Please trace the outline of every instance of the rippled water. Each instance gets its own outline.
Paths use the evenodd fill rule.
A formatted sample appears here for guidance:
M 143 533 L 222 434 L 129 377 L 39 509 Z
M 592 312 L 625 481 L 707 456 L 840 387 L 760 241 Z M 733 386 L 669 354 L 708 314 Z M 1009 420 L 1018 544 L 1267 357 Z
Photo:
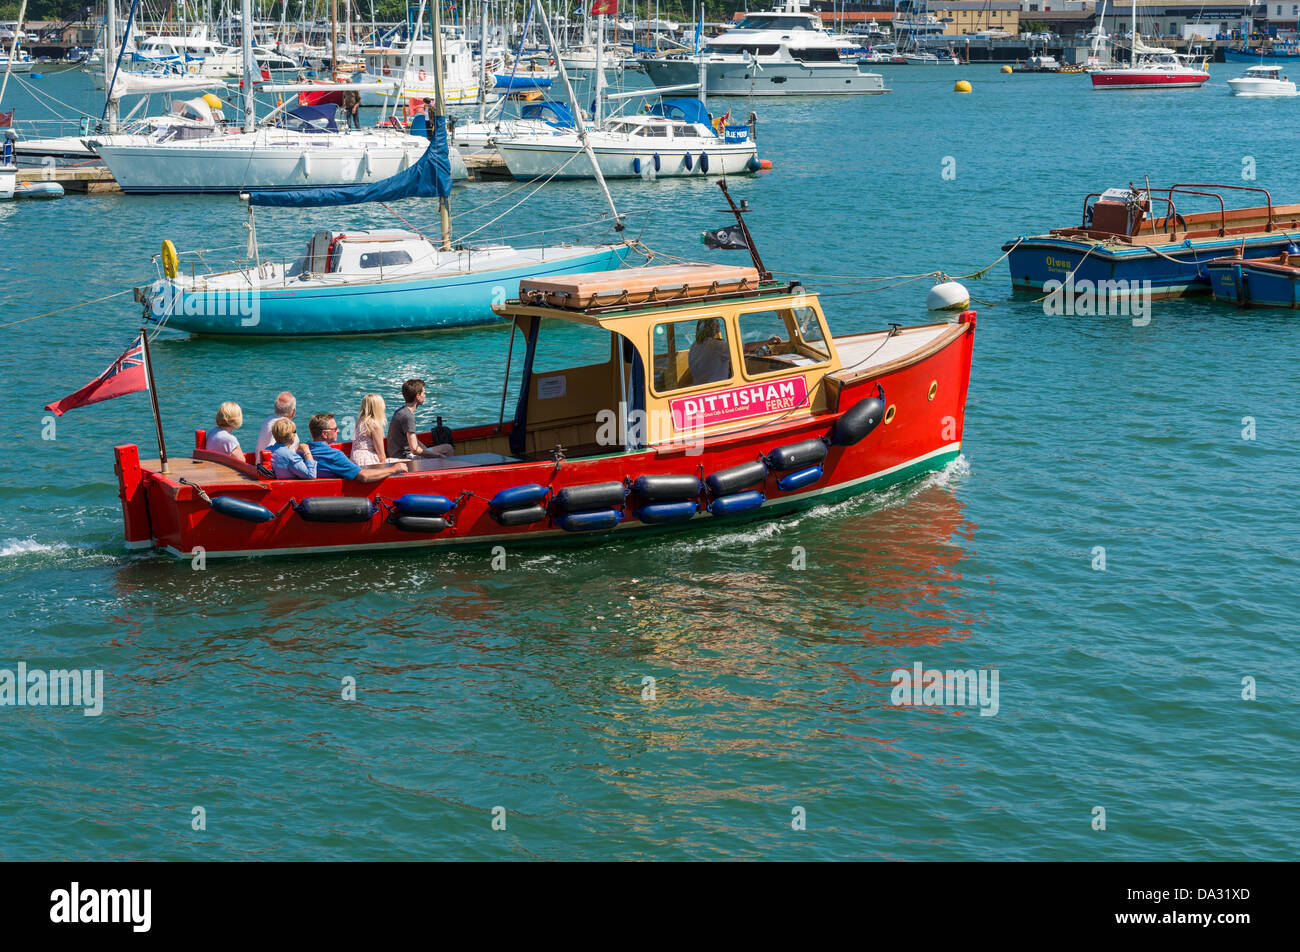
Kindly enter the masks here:
M 0 666 L 103 668 L 106 712 L 0 707 L 0 858 L 700 858 L 1280 859 L 1296 855 L 1296 537 L 1291 481 L 1300 467 L 1295 402 L 1300 323 L 1289 311 L 1240 312 L 1208 301 L 1158 302 L 1149 327 L 1122 316 L 1061 318 L 1009 290 L 1005 264 L 969 286 L 981 302 L 963 458 L 944 471 L 899 488 L 765 524 L 513 554 L 505 571 L 491 571 L 487 553 L 409 553 L 214 563 L 205 570 L 123 550 L 110 446 L 152 440 L 143 394 L 69 414 L 42 440 L 42 405 L 84 384 L 121 351 L 139 325 L 129 296 L 83 303 L 148 280 L 161 238 L 219 264 L 245 241 L 241 206 L 232 198 L 67 197 L 59 202 L 0 205 L 6 253 L 3 323 L 67 309 L 2 329 L 5 465 L 0 475 L 0 593 L 7 609 Z M 849 101 L 758 102 L 760 146 L 776 170 L 735 184 L 770 268 L 807 275 L 966 274 L 997 259 L 1002 241 L 1075 219 L 1085 193 L 1132 181 L 1241 183 L 1247 156 L 1277 201 L 1300 201 L 1292 132 L 1300 102 L 1232 101 L 1222 80 L 1245 67 L 1219 65 L 1206 89 L 1162 94 L 1094 93 L 1081 76 L 1001 76 L 996 67 L 892 69 L 893 95 Z M 168 442 L 181 449 L 222 399 L 237 399 L 258 420 L 287 385 L 306 411 L 353 412 L 367 390 L 393 394 L 404 377 L 422 375 L 451 423 L 495 418 L 505 335 L 493 328 L 402 338 L 235 344 L 173 336 L 154 345 Z M 709 182 L 629 182 L 611 188 L 651 248 L 699 257 L 699 231 L 727 221 Z M 924 282 L 900 285 L 811 278 L 836 332 L 923 321 Z M 921 662 L 926 668 L 998 670 L 999 710 L 891 707 L 890 672 Z M 602 209 L 590 184 L 554 184 L 503 223 L 507 235 L 596 220 Z M 380 209 L 258 212 L 265 246 L 295 248 L 315 227 L 399 224 Z M 462 232 L 504 210 L 509 183 L 461 186 L 452 201 Z M 76 74 L 39 80 L 41 90 L 76 103 L 93 101 Z M 418 200 L 394 206 L 405 218 L 430 227 L 437 212 Z M 357 701 L 340 700 L 342 678 L 357 678 Z M 949 92 L 958 75 L 974 81 L 973 96 Z M 1241 699 L 1244 677 L 1256 679 L 1258 700 Z M 192 830 L 193 807 L 206 809 L 207 830 Z M 807 830 L 791 830 L 794 807 L 805 808 Z

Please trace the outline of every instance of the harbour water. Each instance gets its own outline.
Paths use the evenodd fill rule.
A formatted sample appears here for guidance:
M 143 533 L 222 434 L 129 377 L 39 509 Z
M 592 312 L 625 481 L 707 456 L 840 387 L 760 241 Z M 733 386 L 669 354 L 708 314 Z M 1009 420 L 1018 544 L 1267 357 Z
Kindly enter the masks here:
M 42 407 L 87 382 L 124 349 L 140 325 L 129 294 L 85 304 L 148 280 L 162 238 L 214 265 L 235 258 L 246 240 L 244 207 L 233 198 L 92 196 L 0 205 L 5 254 L 0 496 L 1 667 L 103 669 L 104 712 L 0 706 L 0 859 L 397 859 L 442 858 L 1291 859 L 1296 855 L 1297 559 L 1292 476 L 1300 470 L 1300 428 L 1293 408 L 1300 323 L 1291 311 L 1239 311 L 1204 299 L 1158 302 L 1144 327 L 1125 315 L 1054 317 L 1030 296 L 1010 294 L 1005 263 L 970 281 L 979 317 L 962 459 L 942 472 L 892 490 L 780 520 L 600 545 L 512 551 L 499 572 L 486 551 L 189 563 L 123 551 L 111 446 L 153 447 L 148 401 L 142 393 L 68 414 L 50 434 Z M 1086 193 L 1138 181 L 1263 185 L 1278 202 L 1300 200 L 1292 136 L 1300 101 L 1230 100 L 1223 80 L 1245 68 L 1217 64 L 1205 89 L 1162 93 L 1092 92 L 1086 76 L 1007 75 L 982 66 L 887 69 L 888 97 L 757 102 L 760 153 L 775 170 L 731 183 L 769 266 L 818 289 L 835 333 L 922 322 L 928 282 L 892 278 L 935 270 L 964 276 L 996 261 L 1002 241 L 1077 220 Z M 403 378 L 424 377 L 435 408 L 452 426 L 497 419 L 506 334 L 493 327 L 412 337 L 240 342 L 161 336 L 153 349 L 168 444 L 179 454 L 227 398 L 245 407 L 245 444 L 281 389 L 293 389 L 303 413 L 355 414 L 364 392 L 384 393 L 391 413 Z M 663 253 L 737 263 L 735 253 L 705 251 L 699 232 L 728 222 L 715 185 L 699 179 L 610 185 L 636 236 Z M 922 668 L 997 671 L 998 709 L 891 705 L 891 673 Z M 602 215 L 595 185 L 556 182 L 478 238 L 560 230 Z M 267 246 L 295 250 L 316 227 L 402 226 L 382 209 L 258 211 L 258 233 Z M 459 186 L 451 202 L 460 234 L 487 221 L 524 194 L 501 200 L 513 182 Z M 432 202 L 407 200 L 393 209 L 433 233 L 438 218 Z M 47 77 L 41 89 L 74 102 L 82 77 Z M 956 78 L 972 80 L 973 95 L 951 93 Z

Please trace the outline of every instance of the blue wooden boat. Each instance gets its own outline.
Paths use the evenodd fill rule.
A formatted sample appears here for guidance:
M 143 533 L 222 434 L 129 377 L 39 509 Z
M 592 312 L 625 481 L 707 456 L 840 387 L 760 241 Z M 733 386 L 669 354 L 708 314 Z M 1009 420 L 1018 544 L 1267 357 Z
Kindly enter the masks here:
M 1216 259 L 1207 265 L 1211 280 L 1211 288 L 1216 299 L 1234 303 L 1241 307 L 1269 307 L 1300 308 L 1300 256 L 1284 253 L 1278 257 L 1247 259 L 1235 256 Z
M 1270 194 L 1262 188 L 1230 185 L 1179 184 L 1166 188 L 1111 189 L 1085 197 L 1081 223 L 1036 236 L 1020 237 L 1005 243 L 1013 288 L 1042 292 L 1049 281 L 1085 289 L 1110 288 L 1115 293 L 1140 290 L 1155 298 L 1210 292 L 1209 261 L 1235 254 L 1251 259 L 1273 257 L 1296 249 L 1291 238 L 1300 232 L 1300 205 L 1274 205 Z M 1230 208 L 1222 195 L 1241 191 L 1263 198 L 1265 205 Z M 1178 206 L 1211 205 L 1211 211 L 1181 212 Z
M 1259 48 L 1249 48 L 1238 50 L 1224 48 L 1225 62 L 1239 62 L 1252 63 L 1300 60 L 1300 48 L 1293 44 L 1275 43 L 1266 50 Z

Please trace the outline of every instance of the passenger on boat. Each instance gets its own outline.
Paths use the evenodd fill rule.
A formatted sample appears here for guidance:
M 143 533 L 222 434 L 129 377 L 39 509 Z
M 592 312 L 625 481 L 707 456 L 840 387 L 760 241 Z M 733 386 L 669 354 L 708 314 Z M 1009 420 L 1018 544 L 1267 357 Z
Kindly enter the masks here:
M 380 394 L 366 394 L 362 402 L 356 425 L 356 430 L 352 446 L 351 461 L 363 467 L 404 461 L 396 458 L 380 458 L 377 448 L 386 448 L 385 434 L 387 423 L 385 402 Z
M 321 413 L 313 416 L 308 423 L 312 439 L 308 445 L 317 465 L 317 477 L 322 478 L 340 478 L 348 481 L 373 482 L 381 480 L 392 474 L 406 471 L 406 464 L 401 462 L 381 467 L 361 467 L 349 460 L 342 452 L 330 444 L 338 436 L 338 427 L 334 415 L 330 413 Z
M 394 414 L 387 433 L 386 448 L 389 457 L 401 460 L 407 460 L 422 457 L 445 458 L 454 454 L 454 448 L 448 444 L 425 446 L 420 442 L 416 434 L 415 412 L 426 400 L 426 390 L 424 380 L 410 379 L 403 383 L 401 391 L 406 405 Z
M 697 321 L 695 342 L 691 346 L 688 353 L 688 367 L 693 385 L 729 380 L 732 376 L 729 347 L 722 335 L 721 322 L 719 318 L 707 318 Z
M 296 434 L 296 425 L 292 419 L 282 417 L 276 419 L 272 427 L 274 442 L 268 446 L 272 456 L 272 469 L 276 479 L 313 479 L 317 477 L 318 467 L 309 446 L 298 441 Z
M 221 404 L 216 415 L 216 426 L 205 434 L 205 449 L 213 452 L 231 455 L 242 463 L 244 459 L 238 440 L 233 434 L 233 430 L 240 428 L 243 422 L 242 410 L 237 403 L 227 401 Z
M 275 439 L 272 432 L 275 421 L 282 418 L 292 420 L 296 413 L 296 400 L 293 394 L 287 391 L 279 394 L 275 401 L 273 414 L 264 421 L 259 432 L 256 449 L 259 454 L 263 450 L 268 448 Z M 295 435 L 288 449 L 295 449 L 298 443 L 298 439 Z

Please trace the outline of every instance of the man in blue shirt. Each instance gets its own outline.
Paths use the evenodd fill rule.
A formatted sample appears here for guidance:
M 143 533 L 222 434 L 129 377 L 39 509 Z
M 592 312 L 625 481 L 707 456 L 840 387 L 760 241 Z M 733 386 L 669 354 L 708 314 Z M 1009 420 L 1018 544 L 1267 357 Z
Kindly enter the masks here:
M 380 466 L 362 468 L 354 463 L 344 454 L 330 445 L 338 437 L 338 427 L 333 414 L 321 413 L 313 416 L 308 423 L 312 439 L 308 446 L 315 461 L 318 478 L 339 478 L 347 481 L 374 482 L 393 474 L 406 471 L 408 466 L 403 462 Z

